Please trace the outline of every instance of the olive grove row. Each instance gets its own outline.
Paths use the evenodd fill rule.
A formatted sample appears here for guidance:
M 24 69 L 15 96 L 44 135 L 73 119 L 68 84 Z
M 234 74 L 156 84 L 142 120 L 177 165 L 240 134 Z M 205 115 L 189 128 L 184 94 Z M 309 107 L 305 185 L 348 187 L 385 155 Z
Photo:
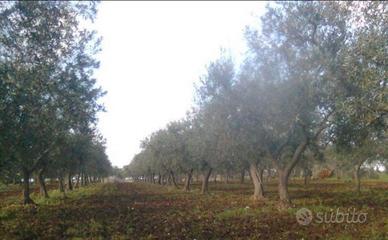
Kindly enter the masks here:
M 388 107 L 387 88 L 387 73 L 388 5 L 384 2 L 283 2 L 269 5 L 259 28 L 247 27 L 244 35 L 249 49 L 242 64 L 236 64 L 231 57 L 224 53 L 215 61 L 210 63 L 196 90 L 196 100 L 193 108 L 184 119 L 169 123 L 166 127 L 155 132 L 141 143 L 141 150 L 126 168 L 130 175 L 136 179 L 148 179 L 153 182 L 161 182 L 164 175 L 174 184 L 176 176 L 185 175 L 185 190 L 189 190 L 193 172 L 201 173 L 202 177 L 202 192 L 207 192 L 209 177 L 214 173 L 235 174 L 248 169 L 254 186 L 254 199 L 264 199 L 263 170 L 274 170 L 278 180 L 278 192 L 281 205 L 289 206 L 290 200 L 288 189 L 289 178 L 296 167 L 303 167 L 311 161 L 328 159 L 328 152 L 352 166 L 357 180 L 361 166 L 367 161 L 384 160 L 386 141 L 386 128 Z
M 104 108 L 97 100 L 105 93 L 95 83 L 92 72 L 100 65 L 93 55 L 99 51 L 99 40 L 94 32 L 81 27 L 81 21 L 89 21 L 94 19 L 96 11 L 96 4 L 92 2 L 57 2 L 19 1 L 7 2 L 0 2 L 0 182 L 5 184 L 14 183 L 23 183 L 24 203 L 34 203 L 30 197 L 30 181 L 33 176 L 39 183 L 42 194 L 48 197 L 44 178 L 56 179 L 63 193 L 66 184 L 68 189 L 72 189 L 73 182 L 78 185 L 99 180 L 110 173 L 111 165 L 105 153 L 104 141 L 96 129 L 96 114 Z

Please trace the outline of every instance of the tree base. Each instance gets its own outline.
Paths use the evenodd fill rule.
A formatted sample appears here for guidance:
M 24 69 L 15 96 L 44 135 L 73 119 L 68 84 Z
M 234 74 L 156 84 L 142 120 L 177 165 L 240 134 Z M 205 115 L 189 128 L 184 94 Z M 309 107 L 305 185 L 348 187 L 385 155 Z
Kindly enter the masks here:
M 278 210 L 282 211 L 287 210 L 294 207 L 291 202 L 290 200 L 281 200 L 279 201 L 277 206 Z
M 23 200 L 23 204 L 26 205 L 33 204 L 31 205 L 36 205 L 36 203 L 30 198 L 26 198 Z
M 253 201 L 262 202 L 269 200 L 265 197 L 263 196 L 256 196 L 254 195 L 251 197 Z

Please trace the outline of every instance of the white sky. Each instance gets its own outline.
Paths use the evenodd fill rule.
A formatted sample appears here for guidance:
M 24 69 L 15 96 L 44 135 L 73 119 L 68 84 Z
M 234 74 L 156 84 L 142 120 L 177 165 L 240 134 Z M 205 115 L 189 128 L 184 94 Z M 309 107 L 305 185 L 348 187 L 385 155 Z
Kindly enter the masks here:
M 98 56 L 101 63 L 100 69 L 96 73 L 98 82 L 108 93 L 103 99 L 107 112 L 100 114 L 99 129 L 107 140 L 107 153 L 113 165 L 121 167 L 128 164 L 132 158 L 139 150 L 140 141 L 157 129 L 164 127 L 170 120 L 177 120 L 185 116 L 186 111 L 190 109 L 193 101 L 194 84 L 205 71 L 205 65 L 219 56 L 221 46 L 231 50 L 232 55 L 238 60 L 240 55 L 246 50 L 243 34 L 244 27 L 249 24 L 257 24 L 265 6 L 266 2 L 119 2 L 102 1 L 99 5 L 99 10 L 94 27 L 103 38 L 102 51 Z

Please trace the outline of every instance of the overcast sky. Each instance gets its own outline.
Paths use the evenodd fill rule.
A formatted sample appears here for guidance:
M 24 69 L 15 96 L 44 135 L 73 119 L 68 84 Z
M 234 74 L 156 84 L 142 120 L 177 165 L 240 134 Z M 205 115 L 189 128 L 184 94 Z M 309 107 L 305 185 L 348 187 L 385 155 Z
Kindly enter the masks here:
M 103 99 L 107 112 L 100 114 L 99 129 L 107 140 L 107 153 L 113 165 L 121 167 L 128 164 L 139 149 L 140 141 L 157 129 L 164 127 L 168 122 L 182 118 L 193 103 L 194 84 L 205 71 L 205 65 L 218 57 L 221 47 L 231 50 L 232 56 L 239 60 L 241 55 L 246 49 L 245 42 L 243 36 L 244 27 L 249 24 L 258 24 L 259 16 L 264 12 L 265 2 L 120 2 L 101 1 L 97 17 L 94 27 L 103 38 L 102 51 L 98 56 L 101 63 L 100 69 L 96 73 L 98 82 L 108 93 Z

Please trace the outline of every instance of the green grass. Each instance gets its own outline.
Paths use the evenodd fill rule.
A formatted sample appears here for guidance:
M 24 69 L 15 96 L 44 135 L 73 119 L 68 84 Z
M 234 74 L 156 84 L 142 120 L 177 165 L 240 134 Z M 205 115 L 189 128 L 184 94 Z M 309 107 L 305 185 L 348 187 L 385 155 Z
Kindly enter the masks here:
M 31 194 L 31 197 L 37 205 L 58 205 L 63 203 L 67 200 L 75 200 L 84 198 L 92 195 L 102 191 L 105 194 L 110 194 L 110 192 L 108 192 L 104 189 L 102 188 L 106 188 L 105 186 L 101 184 L 97 184 L 75 189 L 73 191 L 69 191 L 64 194 L 62 193 L 58 190 L 53 190 L 49 191 L 49 198 L 46 198 L 35 193 Z
M 383 182 L 388 182 L 388 173 L 379 173 L 379 178 L 375 180 L 385 181 Z
M 221 212 L 216 215 L 216 218 L 220 220 L 223 220 L 231 218 L 241 218 L 257 216 L 263 211 L 260 209 L 253 209 L 247 206 L 248 207 L 239 208 L 227 209 Z

